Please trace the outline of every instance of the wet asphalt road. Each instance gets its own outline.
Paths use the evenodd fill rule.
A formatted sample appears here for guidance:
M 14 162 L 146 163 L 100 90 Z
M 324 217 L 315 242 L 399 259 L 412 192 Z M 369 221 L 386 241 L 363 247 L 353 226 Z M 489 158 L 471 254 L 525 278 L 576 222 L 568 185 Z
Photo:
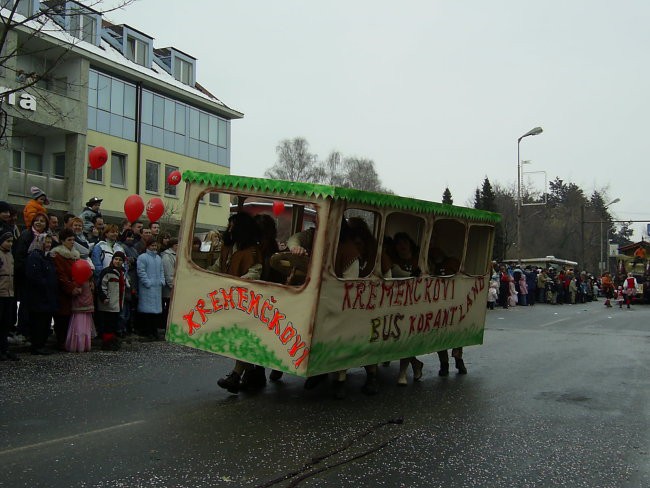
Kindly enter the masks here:
M 361 369 L 351 371 L 348 399 L 341 401 L 332 399 L 327 385 L 305 392 L 302 379 L 287 377 L 257 394 L 230 395 L 216 386 L 216 379 L 230 369 L 230 360 L 162 342 L 126 344 L 122 351 L 33 357 L 25 354 L 19 363 L 0 362 L 0 487 L 288 487 L 543 487 L 650 487 L 650 306 L 635 306 L 632 310 L 604 309 L 602 301 L 583 305 L 547 306 L 489 311 L 484 345 L 465 349 L 468 376 L 437 377 L 437 356 L 426 355 L 423 381 L 405 388 L 396 387 L 397 362 L 380 369 L 382 392 L 376 397 L 366 397 L 359 391 L 365 376 Z M 385 423 L 401 417 L 403 423 Z

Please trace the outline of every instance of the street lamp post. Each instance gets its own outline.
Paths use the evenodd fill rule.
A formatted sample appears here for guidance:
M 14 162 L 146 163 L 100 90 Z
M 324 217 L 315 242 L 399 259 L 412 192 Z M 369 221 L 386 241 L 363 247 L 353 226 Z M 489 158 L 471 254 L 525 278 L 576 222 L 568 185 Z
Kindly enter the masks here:
M 603 221 L 601 218 L 600 225 L 600 270 L 601 274 L 604 273 L 606 267 L 604 263 L 604 255 L 603 251 L 604 247 L 603 244 Z M 606 210 L 612 204 L 620 202 L 620 198 L 616 198 L 610 202 L 602 207 Z M 607 236 L 609 235 L 609 227 L 608 229 Z
M 533 136 L 541 134 L 544 130 L 540 127 L 535 127 L 517 139 L 517 167 L 518 171 L 517 182 L 517 221 L 516 219 L 517 227 L 517 250 L 518 260 L 521 260 L 521 210 L 522 206 L 521 187 L 522 172 L 520 154 L 520 144 L 522 139 L 529 136 Z

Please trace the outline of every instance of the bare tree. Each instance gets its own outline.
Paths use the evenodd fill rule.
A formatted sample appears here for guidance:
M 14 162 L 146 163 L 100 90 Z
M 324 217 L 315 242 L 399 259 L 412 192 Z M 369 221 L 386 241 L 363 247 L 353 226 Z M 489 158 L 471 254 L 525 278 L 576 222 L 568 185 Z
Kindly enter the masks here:
M 284 139 L 276 148 L 278 159 L 275 165 L 266 171 L 265 175 L 270 178 L 290 181 L 313 182 L 317 182 L 321 180 L 322 173 L 317 162 L 317 156 L 309 151 L 309 145 L 306 139 L 299 137 L 292 139 Z
M 344 163 L 345 169 L 345 174 L 343 186 L 361 190 L 381 192 L 385 192 L 375 168 L 373 160 L 362 158 L 346 158 Z
M 332 151 L 325 161 L 319 165 L 320 174 L 319 177 L 319 182 L 329 185 L 336 186 L 344 186 L 345 180 L 343 159 L 341 153 L 337 151 Z

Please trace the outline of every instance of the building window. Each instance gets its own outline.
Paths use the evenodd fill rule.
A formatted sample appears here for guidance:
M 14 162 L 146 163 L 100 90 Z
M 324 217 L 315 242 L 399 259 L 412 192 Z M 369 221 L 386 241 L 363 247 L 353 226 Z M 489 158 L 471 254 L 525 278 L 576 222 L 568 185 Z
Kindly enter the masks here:
M 21 171 L 22 169 L 22 155 L 21 151 L 15 150 L 13 152 L 13 170 L 17 171 Z
M 128 140 L 135 141 L 136 89 L 134 85 L 90 69 L 88 85 L 88 128 Z
M 128 37 L 126 45 L 126 58 L 142 66 L 148 66 L 148 58 L 147 54 L 148 48 L 147 43 L 141 40 L 137 39 L 133 37 Z
M 65 179 L 65 168 L 66 164 L 65 157 L 65 153 L 54 153 L 53 156 L 53 162 L 52 173 L 55 178 L 60 179 Z
M 219 129 L 218 146 L 223 148 L 227 148 L 228 146 L 227 135 L 227 131 L 228 123 L 224 120 L 219 119 Z
M 212 205 L 220 205 L 220 194 L 215 192 L 210 192 L 209 195 L 209 203 Z
M 142 121 L 144 124 L 153 125 L 153 99 L 154 95 L 150 92 L 146 90 L 142 90 Z
M 178 170 L 179 168 L 175 166 L 169 165 L 165 165 L 165 196 L 177 197 L 177 185 L 170 185 L 168 182 L 169 175 L 173 172 Z
M 127 188 L 127 156 L 123 154 L 115 153 L 111 153 L 111 185 L 123 188 Z
M 110 97 L 110 112 L 117 115 L 123 115 L 124 101 L 124 83 L 120 81 L 113 79 L 111 84 Z
M 97 108 L 108 112 L 111 108 L 111 78 L 105 75 L 100 74 L 98 78 L 97 85 Z
M 27 18 L 31 17 L 35 15 L 37 11 L 38 4 L 37 0 L 23 0 L 19 2 L 16 8 L 16 12 L 22 15 Z M 10 2 L 3 1 L 2 4 L 3 8 L 11 8 Z
M 79 9 L 73 9 L 70 14 L 70 31 L 72 35 L 84 41 L 95 44 L 96 38 L 96 25 L 95 18 L 90 15 L 82 13 Z
M 185 105 L 176 102 L 175 107 L 175 132 L 179 134 L 184 135 L 185 133 L 185 129 L 186 123 L 185 119 L 186 115 L 186 110 Z
M 26 152 L 24 154 L 24 166 L 27 171 L 31 173 L 44 174 L 43 168 L 43 164 L 42 155 L 38 154 Z
M 193 75 L 193 64 L 180 58 L 176 57 L 174 59 L 174 75 L 175 79 L 183 83 L 188 85 L 192 85 Z
M 153 102 L 153 125 L 160 128 L 164 128 L 165 106 L 165 100 L 162 96 L 154 95 Z
M 87 160 L 87 180 L 92 182 L 99 183 L 104 183 L 104 174 L 103 172 L 104 168 L 93 169 L 90 165 L 88 157 Z M 88 146 L 88 154 L 95 147 L 93 146 Z
M 42 155 L 34 153 L 19 151 L 21 150 L 13 150 L 13 169 L 16 171 L 22 171 L 39 175 L 45 175 L 44 171 Z
M 152 161 L 146 161 L 146 176 L 145 187 L 147 192 L 155 193 L 159 193 L 159 177 L 160 163 Z

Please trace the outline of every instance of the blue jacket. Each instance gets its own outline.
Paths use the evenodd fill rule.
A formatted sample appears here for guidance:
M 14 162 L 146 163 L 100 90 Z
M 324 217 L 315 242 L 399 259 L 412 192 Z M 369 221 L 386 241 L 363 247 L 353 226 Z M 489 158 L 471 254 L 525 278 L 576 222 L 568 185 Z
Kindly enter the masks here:
M 138 304 L 137 308 L 138 312 L 145 313 L 158 314 L 162 313 L 162 289 L 165 284 L 165 281 L 161 257 L 155 252 L 151 251 L 147 251 L 138 257 L 137 262 L 138 290 Z
M 26 277 L 26 282 L 29 292 L 25 294 L 24 299 L 29 310 L 46 313 L 55 313 L 58 308 L 58 279 L 56 270 L 53 259 L 48 255 L 47 256 L 40 250 L 34 250 L 28 255 L 25 269 Z

